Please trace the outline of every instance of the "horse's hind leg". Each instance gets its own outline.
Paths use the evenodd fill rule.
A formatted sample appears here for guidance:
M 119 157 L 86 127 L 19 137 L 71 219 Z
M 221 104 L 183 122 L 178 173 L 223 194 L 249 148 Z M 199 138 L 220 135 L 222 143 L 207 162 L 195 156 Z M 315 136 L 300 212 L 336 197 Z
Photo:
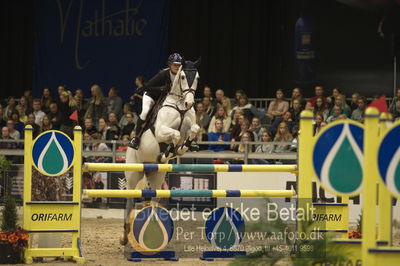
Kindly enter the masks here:
M 193 124 L 189 130 L 187 135 L 189 136 L 184 143 L 180 146 L 178 148 L 176 152 L 179 156 L 183 155 L 189 148 L 193 140 L 194 140 L 198 133 L 200 129 L 200 128 L 197 124 Z
M 154 190 L 161 189 L 162 185 L 164 182 L 166 173 L 164 172 L 157 172 L 153 171 L 146 173 L 146 174 L 148 182 L 148 188 Z M 159 203 L 160 202 L 160 198 L 152 198 L 151 201 Z M 151 199 L 146 199 L 149 200 Z
M 163 183 L 165 179 L 165 172 L 160 172 L 153 171 L 146 173 L 149 185 L 149 189 L 154 189 L 152 190 L 161 189 Z
M 134 209 L 135 205 L 135 199 L 131 198 L 127 198 L 127 202 L 126 204 L 124 222 L 124 233 L 120 240 L 120 244 L 122 245 L 126 244 L 128 240 L 128 236 L 130 229 L 129 217 L 132 210 Z M 138 172 L 129 171 L 125 172 L 125 174 L 126 179 L 127 183 L 127 189 L 135 189 L 139 181 L 144 177 L 144 173 L 142 172 Z

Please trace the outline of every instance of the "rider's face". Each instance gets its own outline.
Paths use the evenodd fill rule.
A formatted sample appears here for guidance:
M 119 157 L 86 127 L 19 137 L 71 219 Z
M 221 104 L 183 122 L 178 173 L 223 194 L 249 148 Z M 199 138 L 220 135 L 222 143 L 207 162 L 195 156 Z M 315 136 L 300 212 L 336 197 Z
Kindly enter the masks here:
M 180 66 L 182 65 L 174 63 L 173 63 L 171 64 L 170 65 L 170 69 L 173 74 L 177 74 L 178 71 Z

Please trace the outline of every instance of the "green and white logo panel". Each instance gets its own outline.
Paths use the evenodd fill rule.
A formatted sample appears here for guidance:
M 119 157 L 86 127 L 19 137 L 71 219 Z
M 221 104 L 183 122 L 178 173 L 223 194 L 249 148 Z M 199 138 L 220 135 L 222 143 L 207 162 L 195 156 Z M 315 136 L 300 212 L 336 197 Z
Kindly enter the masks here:
M 362 124 L 352 121 L 346 120 L 330 124 L 317 136 L 312 151 L 312 164 L 318 180 L 325 189 L 337 195 L 356 195 L 360 193 L 362 187 L 363 171 L 363 140 L 364 130 Z
M 72 141 L 66 134 L 60 131 L 56 131 L 47 131 L 39 135 L 35 140 L 33 144 L 32 153 L 33 164 L 36 169 L 43 174 L 49 176 L 57 176 L 67 172 L 73 163 L 75 153 Z
M 382 180 L 390 192 L 396 197 L 400 198 L 400 124 L 397 124 L 390 129 L 384 136 L 379 146 L 378 151 L 377 160 L 379 172 Z

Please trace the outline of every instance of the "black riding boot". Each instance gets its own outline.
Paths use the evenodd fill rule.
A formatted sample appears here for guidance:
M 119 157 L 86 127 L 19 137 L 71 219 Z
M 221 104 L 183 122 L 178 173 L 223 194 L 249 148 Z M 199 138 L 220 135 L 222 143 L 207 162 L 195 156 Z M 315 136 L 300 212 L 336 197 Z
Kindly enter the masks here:
M 140 142 L 140 137 L 139 135 L 142 129 L 142 126 L 144 122 L 144 120 L 142 120 L 139 118 L 138 118 L 135 130 L 135 137 L 129 142 L 128 146 L 132 148 L 137 150 L 139 148 Z

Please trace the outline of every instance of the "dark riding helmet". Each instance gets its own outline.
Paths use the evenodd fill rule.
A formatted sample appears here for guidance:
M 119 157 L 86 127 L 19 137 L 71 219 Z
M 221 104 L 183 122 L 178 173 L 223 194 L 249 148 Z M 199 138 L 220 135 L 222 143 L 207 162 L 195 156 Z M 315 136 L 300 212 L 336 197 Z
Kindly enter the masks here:
M 168 65 L 173 64 L 182 64 L 183 59 L 181 55 L 177 53 L 175 53 L 171 54 L 168 58 L 168 62 L 167 60 Z

